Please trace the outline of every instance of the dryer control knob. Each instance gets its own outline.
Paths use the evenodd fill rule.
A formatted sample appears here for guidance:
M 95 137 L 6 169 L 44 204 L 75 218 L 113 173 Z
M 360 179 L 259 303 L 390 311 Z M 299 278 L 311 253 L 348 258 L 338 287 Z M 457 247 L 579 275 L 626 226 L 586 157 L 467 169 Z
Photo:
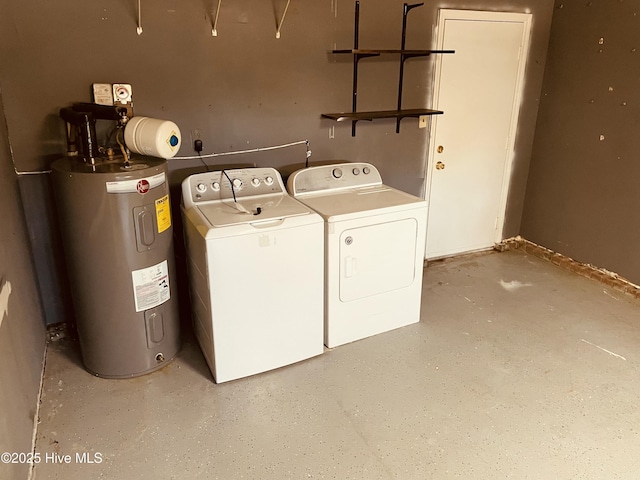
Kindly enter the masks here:
M 251 184 L 255 187 L 259 186 L 261 182 L 260 181 L 259 179 L 254 177 L 251 181 Z
M 352 172 L 354 176 L 355 175 L 359 175 L 360 174 L 360 170 L 357 168 L 353 168 Z
M 267 176 L 264 181 L 265 181 L 265 184 L 270 185 L 272 185 L 274 181 L 272 177 L 271 176 Z
M 341 178 L 342 176 L 342 170 L 339 168 L 334 168 L 332 172 L 333 177 L 336 178 Z
M 234 188 L 238 188 L 238 189 L 242 187 L 242 180 L 238 178 L 236 178 L 232 180 L 232 184 Z
M 363 169 L 362 170 L 365 175 L 370 173 L 370 168 L 368 167 L 363 167 Z
M 207 189 L 207 187 L 205 184 L 201 183 L 200 183 L 196 185 L 196 191 L 200 193 L 204 193 Z
M 212 188 L 214 191 L 218 191 L 220 190 L 220 186 L 219 182 L 213 182 L 212 184 Z

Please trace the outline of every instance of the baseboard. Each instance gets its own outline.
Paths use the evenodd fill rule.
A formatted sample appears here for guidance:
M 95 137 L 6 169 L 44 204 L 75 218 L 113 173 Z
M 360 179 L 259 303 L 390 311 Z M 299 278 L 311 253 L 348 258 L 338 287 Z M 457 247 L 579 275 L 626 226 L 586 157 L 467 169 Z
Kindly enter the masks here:
M 495 246 L 495 250 L 504 251 L 515 249 L 521 250 L 531 255 L 578 274 L 584 277 L 590 278 L 610 287 L 615 290 L 635 298 L 640 298 L 640 286 L 633 283 L 617 274 L 590 264 L 585 264 L 536 244 L 519 236 L 516 236 L 505 240 Z

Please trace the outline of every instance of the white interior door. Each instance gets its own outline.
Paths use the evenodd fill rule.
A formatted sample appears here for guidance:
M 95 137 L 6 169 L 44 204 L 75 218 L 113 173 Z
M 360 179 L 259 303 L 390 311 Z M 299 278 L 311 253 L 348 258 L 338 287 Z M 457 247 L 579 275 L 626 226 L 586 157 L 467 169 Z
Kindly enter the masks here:
M 448 10 L 442 9 L 439 16 L 437 49 L 455 49 L 455 54 L 438 55 L 435 69 L 434 108 L 444 110 L 444 115 L 433 116 L 429 160 L 427 164 L 425 196 L 429 201 L 426 248 L 426 258 L 435 258 L 489 248 L 501 240 L 521 91 L 530 33 L 531 14 Z

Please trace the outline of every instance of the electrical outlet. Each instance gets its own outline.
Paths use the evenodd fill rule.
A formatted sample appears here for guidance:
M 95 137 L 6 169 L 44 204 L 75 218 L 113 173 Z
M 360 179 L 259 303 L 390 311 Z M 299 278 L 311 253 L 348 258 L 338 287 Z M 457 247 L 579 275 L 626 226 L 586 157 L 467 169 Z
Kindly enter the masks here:
M 113 99 L 112 84 L 96 83 L 93 86 L 93 91 L 94 103 L 101 105 L 113 106 L 114 102 Z
M 198 153 L 200 153 L 203 149 L 201 130 L 197 129 L 193 129 L 192 131 L 191 129 L 191 143 L 193 146 L 194 150 Z

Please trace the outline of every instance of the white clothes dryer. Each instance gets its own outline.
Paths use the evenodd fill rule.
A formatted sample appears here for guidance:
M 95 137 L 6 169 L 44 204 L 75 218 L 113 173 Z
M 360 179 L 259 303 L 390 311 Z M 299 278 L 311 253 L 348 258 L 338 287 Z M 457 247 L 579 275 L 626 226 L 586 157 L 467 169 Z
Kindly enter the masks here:
M 324 238 L 322 218 L 287 194 L 279 172 L 272 168 L 249 168 L 201 173 L 186 178 L 182 184 L 182 211 L 187 255 L 194 331 L 216 383 L 237 379 L 291 364 L 323 353 L 323 268 Z
M 426 201 L 383 184 L 378 170 L 369 163 L 345 163 L 306 168 L 295 172 L 288 179 L 288 191 L 296 198 L 320 214 L 325 220 L 325 328 L 324 339 L 326 347 L 333 347 L 418 322 L 420 315 L 427 209 Z

